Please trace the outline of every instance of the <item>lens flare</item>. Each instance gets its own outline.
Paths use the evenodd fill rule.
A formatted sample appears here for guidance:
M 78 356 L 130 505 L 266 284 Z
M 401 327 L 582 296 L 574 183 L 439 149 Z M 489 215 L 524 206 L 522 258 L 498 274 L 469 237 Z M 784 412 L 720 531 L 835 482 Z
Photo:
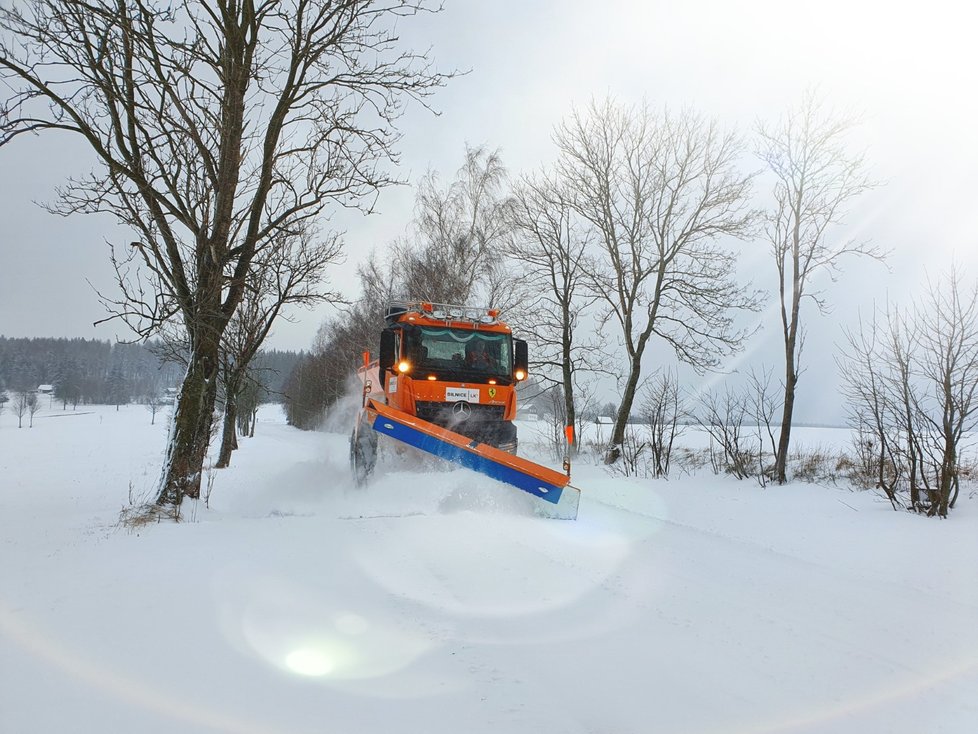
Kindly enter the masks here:
M 285 664 L 288 669 L 297 674 L 310 677 L 320 677 L 330 674 L 335 668 L 331 659 L 323 651 L 312 648 L 299 648 L 288 654 L 285 659 Z

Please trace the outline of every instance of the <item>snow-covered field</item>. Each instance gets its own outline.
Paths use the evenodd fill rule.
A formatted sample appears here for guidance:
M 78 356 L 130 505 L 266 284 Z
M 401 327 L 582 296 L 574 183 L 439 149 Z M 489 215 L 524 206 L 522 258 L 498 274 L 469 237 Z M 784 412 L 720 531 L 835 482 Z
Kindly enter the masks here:
M 593 466 L 575 467 L 575 484 L 584 489 L 578 522 L 562 522 L 535 517 L 527 497 L 475 474 L 402 464 L 383 470 L 368 490 L 354 490 L 347 475 L 345 435 L 299 432 L 284 425 L 276 407 L 264 411 L 255 439 L 243 439 L 230 469 L 213 473 L 209 506 L 187 507 L 185 523 L 152 525 L 132 532 L 117 525 L 120 509 L 152 491 L 167 427 L 140 406 L 43 411 L 29 430 L 6 410 L 0 423 L 0 732 L 417 732 L 634 733 L 655 732 L 978 732 L 978 500 L 965 495 L 947 522 L 896 513 L 874 494 L 800 484 L 767 488 L 706 473 L 668 481 L 618 479 Z

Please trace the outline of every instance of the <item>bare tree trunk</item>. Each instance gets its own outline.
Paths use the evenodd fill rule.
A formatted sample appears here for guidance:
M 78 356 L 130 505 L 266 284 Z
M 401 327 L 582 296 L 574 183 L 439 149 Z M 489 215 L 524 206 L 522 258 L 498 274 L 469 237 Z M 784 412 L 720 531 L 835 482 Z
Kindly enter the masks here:
M 225 468 L 229 466 L 232 452 L 237 448 L 236 432 L 237 420 L 237 405 L 236 400 L 233 396 L 229 394 L 226 399 L 226 403 L 223 420 L 222 440 L 219 452 L 219 456 L 215 466 L 217 468 Z
M 225 468 L 229 466 L 232 452 L 238 448 L 237 441 L 238 400 L 244 380 L 245 372 L 252 356 L 248 355 L 237 355 L 243 358 L 238 364 L 224 367 L 223 372 L 223 381 L 225 408 L 223 418 L 222 438 L 217 461 L 214 468 Z M 256 344 L 260 344 L 261 340 L 257 339 Z
M 576 426 L 576 414 L 573 379 L 573 367 L 571 359 L 571 339 L 567 335 L 563 340 L 563 354 L 562 369 L 563 391 L 565 407 L 565 426 Z M 579 438 L 575 430 L 573 439 L 568 446 L 568 454 L 572 455 L 577 453 L 579 445 Z M 569 334 L 569 315 L 565 307 L 564 331 Z
M 207 339 L 195 347 L 190 356 L 187 375 L 182 385 L 175 410 L 160 489 L 156 502 L 160 505 L 168 504 L 179 505 L 185 497 L 198 500 L 200 493 L 201 475 L 209 442 L 217 391 L 217 379 L 219 351 L 219 339 Z
M 911 504 L 911 508 L 916 511 L 920 511 L 921 506 L 920 487 L 917 478 L 917 462 L 916 455 L 911 453 L 909 457 L 910 461 L 910 475 L 909 480 Z
M 909 349 L 906 354 L 896 352 L 895 361 L 898 369 L 899 380 L 901 417 L 903 422 L 903 430 L 906 435 L 906 452 L 908 465 L 910 500 L 912 510 L 920 512 L 922 505 L 920 486 L 920 476 L 923 469 L 922 452 L 914 418 L 914 405 L 911 394 L 909 355 Z
M 957 474 L 956 442 L 951 435 L 945 437 L 944 453 L 941 470 L 940 483 L 940 494 L 939 505 L 937 514 L 943 518 L 947 517 L 952 492 Z
M 632 406 L 634 402 L 641 371 L 640 356 L 632 358 L 629 375 L 616 418 L 612 433 L 612 437 L 605 456 L 605 464 L 614 464 L 621 455 L 621 447 L 624 443 L 626 430 Z
M 785 484 L 787 480 L 787 459 L 790 447 L 790 437 L 793 419 L 793 412 L 797 380 L 794 357 L 795 353 L 794 345 L 792 342 L 786 350 L 786 362 L 785 383 L 782 416 L 775 467 L 775 479 L 780 484 Z

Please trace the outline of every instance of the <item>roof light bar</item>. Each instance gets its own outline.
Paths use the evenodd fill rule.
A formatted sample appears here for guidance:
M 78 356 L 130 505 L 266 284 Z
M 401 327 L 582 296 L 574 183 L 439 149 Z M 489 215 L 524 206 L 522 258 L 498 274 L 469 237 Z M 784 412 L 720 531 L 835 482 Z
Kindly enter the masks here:
M 394 300 L 390 302 L 387 311 L 387 318 L 391 319 L 405 312 L 416 312 L 424 316 L 438 320 L 466 320 L 474 323 L 491 324 L 497 321 L 500 313 L 499 309 L 436 303 L 425 301 Z

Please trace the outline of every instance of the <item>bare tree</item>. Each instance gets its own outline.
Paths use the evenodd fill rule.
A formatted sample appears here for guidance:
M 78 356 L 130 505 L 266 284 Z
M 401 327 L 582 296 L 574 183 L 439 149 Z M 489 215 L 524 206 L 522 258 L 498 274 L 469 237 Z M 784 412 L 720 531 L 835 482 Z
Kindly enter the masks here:
M 316 218 L 330 205 L 368 206 L 376 190 L 392 181 L 380 168 L 394 157 L 395 125 L 405 97 L 423 98 L 447 78 L 431 71 L 427 57 L 399 49 L 395 20 L 424 10 L 425 0 L 312 0 L 285 5 L 274 0 L 215 1 L 29 0 L 15 9 L 0 9 L 0 76 L 11 92 L 0 103 L 0 145 L 26 133 L 59 129 L 80 135 L 94 153 L 98 167 L 90 176 L 70 180 L 61 192 L 60 212 L 109 212 L 137 234 L 133 243 L 113 251 L 121 296 L 104 299 L 142 337 L 177 319 L 189 349 L 188 368 L 174 413 L 157 502 L 179 504 L 184 496 L 198 497 L 216 397 L 220 347 L 224 332 L 245 293 L 251 266 L 301 222 Z
M 917 355 L 920 374 L 930 388 L 919 398 L 926 430 L 922 432 L 922 457 L 925 469 L 922 473 L 928 493 L 928 514 L 945 517 L 956 502 L 960 487 L 960 450 L 963 436 L 978 427 L 978 282 L 965 289 L 958 274 L 953 268 L 943 283 L 931 283 L 927 296 L 917 311 L 921 337 Z
M 284 242 L 269 250 L 254 262 L 249 274 L 246 292 L 225 333 L 222 346 L 220 375 L 224 398 L 224 412 L 221 444 L 215 468 L 224 468 L 229 465 L 232 451 L 237 448 L 238 398 L 246 383 L 251 364 L 284 308 L 297 305 L 307 307 L 319 303 L 338 300 L 338 294 L 324 290 L 322 286 L 328 267 L 336 262 L 342 249 L 339 236 L 334 232 L 322 237 L 304 228 L 295 233 L 283 234 Z
M 576 447 L 579 452 L 583 447 L 582 442 L 586 440 L 587 433 L 585 427 L 595 423 L 595 408 L 597 400 L 596 396 L 600 387 L 599 379 L 593 372 L 582 370 L 576 370 L 574 386 L 574 405 L 576 413 L 576 421 L 574 434 Z
M 528 298 L 522 311 L 526 315 L 518 321 L 531 337 L 534 347 L 534 366 L 542 370 L 542 377 L 558 383 L 564 404 L 561 413 L 569 427 L 578 423 L 575 389 L 578 371 L 595 369 L 596 356 L 601 353 L 594 344 L 575 343 L 575 336 L 583 313 L 597 298 L 585 288 L 585 254 L 591 242 L 590 233 L 582 227 L 570 202 L 570 193 L 553 174 L 524 177 L 516 188 L 511 209 L 513 232 L 506 254 L 523 269 L 521 280 Z M 575 430 L 573 445 L 568 449 L 577 452 L 579 437 Z
M 916 466 L 916 461 L 905 462 L 906 455 L 903 446 L 915 446 L 915 423 L 905 410 L 913 405 L 905 401 L 904 385 L 909 389 L 909 371 L 901 368 L 909 365 L 902 360 L 902 332 L 898 312 L 881 319 L 876 308 L 867 323 L 860 316 L 858 330 L 846 330 L 847 346 L 837 358 L 849 415 L 849 423 L 856 433 L 854 440 L 859 473 L 875 487 L 882 490 L 895 510 L 899 508 L 897 494 L 899 483 L 909 466 Z M 893 380 L 902 373 L 908 378 Z
M 265 371 L 261 369 L 252 369 L 246 376 L 244 386 L 238 396 L 237 407 L 238 430 L 241 436 L 254 437 L 257 420 L 257 414 L 262 402 L 268 395 L 268 389 L 264 382 L 263 376 Z
M 32 391 L 27 394 L 27 411 L 29 415 L 29 428 L 33 428 L 33 423 L 34 417 L 41 407 L 41 403 L 36 392 Z
M 716 391 L 709 391 L 700 395 L 698 401 L 698 421 L 711 437 L 710 455 L 712 467 L 715 473 L 722 471 L 732 474 L 738 479 L 744 479 L 751 476 L 756 459 L 755 453 L 744 432 L 745 419 L 749 414 L 748 401 L 746 396 L 727 385 L 722 392 Z M 720 447 L 718 452 L 714 446 Z
M 668 477 L 670 471 L 674 440 L 685 432 L 685 425 L 680 422 L 688 416 L 685 395 L 679 383 L 677 374 L 669 369 L 655 372 L 645 389 L 641 405 L 641 413 L 649 428 L 649 448 L 651 456 L 651 472 L 654 477 Z
M 756 426 L 757 458 L 757 481 L 762 486 L 766 486 L 772 471 L 771 465 L 765 463 L 765 456 L 776 456 L 777 444 L 774 433 L 775 419 L 781 408 L 780 400 L 771 384 L 772 377 L 770 369 L 764 368 L 760 373 L 752 368 L 748 375 L 745 396 L 745 405 L 749 416 Z M 766 447 L 770 447 L 770 454 L 766 453 Z
M 978 283 L 965 287 L 959 274 L 953 268 L 947 277 L 930 285 L 926 296 L 910 313 L 888 309 L 886 340 L 881 342 L 868 335 L 876 329 L 876 318 L 849 337 L 849 348 L 843 360 L 848 395 L 854 400 L 854 426 L 872 438 L 875 470 L 879 485 L 896 506 L 897 491 L 909 493 L 908 507 L 918 512 L 944 517 L 953 509 L 960 489 L 963 438 L 978 427 Z
M 816 276 L 823 272 L 833 277 L 839 271 L 841 261 L 848 255 L 861 255 L 882 259 L 885 255 L 880 249 L 865 242 L 836 237 L 835 227 L 843 223 L 851 201 L 874 185 L 866 175 L 863 156 L 848 153 L 844 144 L 846 135 L 854 124 L 852 119 L 827 113 L 814 93 L 809 92 L 797 109 L 793 109 L 774 127 L 759 125 L 760 155 L 774 176 L 773 208 L 767 213 L 765 231 L 777 272 L 785 363 L 782 414 L 774 477 L 780 484 L 785 482 L 796 389 L 801 371 L 801 354 L 805 342 L 800 310 L 804 299 L 811 299 L 822 312 L 828 304 L 815 286 Z
M 558 461 L 563 457 L 568 457 L 571 448 L 568 444 L 565 426 L 571 425 L 566 414 L 566 400 L 563 394 L 563 386 L 559 383 L 551 383 L 535 397 L 537 406 L 543 405 L 544 411 L 544 419 L 547 424 L 547 442 L 553 458 Z
M 450 184 L 442 189 L 436 172 L 429 172 L 417 187 L 416 216 L 411 235 L 395 244 L 393 265 L 398 275 L 398 284 L 405 296 L 443 303 L 466 304 L 479 300 L 480 304 L 505 309 L 511 305 L 505 272 L 505 258 L 500 257 L 510 222 L 507 212 L 509 204 L 505 191 L 507 172 L 497 151 L 467 147 L 463 164 Z
M 320 329 L 315 341 L 315 349 L 321 353 L 328 354 L 337 397 L 346 392 L 348 378 L 355 373 L 361 363 L 361 354 L 366 351 L 376 354 L 379 344 L 379 335 L 385 324 L 384 319 L 387 307 L 396 296 L 403 295 L 396 273 L 389 260 L 383 263 L 373 252 L 366 262 L 361 263 L 357 269 L 361 295 L 360 299 L 342 308 L 339 315 Z
M 143 396 L 143 402 L 147 409 L 151 414 L 151 425 L 155 425 L 155 418 L 158 412 L 163 408 L 166 403 L 160 391 L 158 384 L 154 384 L 148 392 Z
M 600 104 L 593 101 L 584 113 L 576 112 L 558 127 L 554 136 L 560 152 L 559 173 L 573 192 L 573 208 L 593 227 L 602 250 L 586 269 L 595 293 L 604 302 L 604 319 L 618 324 L 627 357 L 623 392 L 605 461 L 617 461 L 642 371 L 642 358 L 653 335 L 670 345 L 680 359 L 700 371 L 711 368 L 740 348 L 749 332 L 735 328 L 733 314 L 736 309 L 755 309 L 759 302 L 757 294 L 737 283 L 734 277 L 736 256 L 717 242 L 725 238 L 744 236 L 749 232 L 753 216 L 747 205 L 751 178 L 736 169 L 743 145 L 735 134 L 722 132 L 716 123 L 689 111 L 678 114 L 654 113 L 646 106 L 625 109 L 609 100 Z
M 894 466 L 895 481 L 901 468 L 908 474 L 911 508 L 921 507 L 920 486 L 921 449 L 919 407 L 916 395 L 914 358 L 920 338 L 919 324 L 913 314 L 901 309 L 888 310 L 886 316 L 888 326 L 883 363 L 886 367 L 882 386 L 887 392 L 885 405 L 888 413 L 893 414 L 889 424 L 891 428 L 890 445 L 896 446 Z M 902 442 L 897 438 L 901 432 L 905 438 Z
M 12 403 L 12 410 L 18 419 L 18 428 L 22 428 L 22 418 L 28 411 L 32 397 L 36 403 L 36 398 L 31 391 L 23 390 L 19 390 L 14 395 Z

